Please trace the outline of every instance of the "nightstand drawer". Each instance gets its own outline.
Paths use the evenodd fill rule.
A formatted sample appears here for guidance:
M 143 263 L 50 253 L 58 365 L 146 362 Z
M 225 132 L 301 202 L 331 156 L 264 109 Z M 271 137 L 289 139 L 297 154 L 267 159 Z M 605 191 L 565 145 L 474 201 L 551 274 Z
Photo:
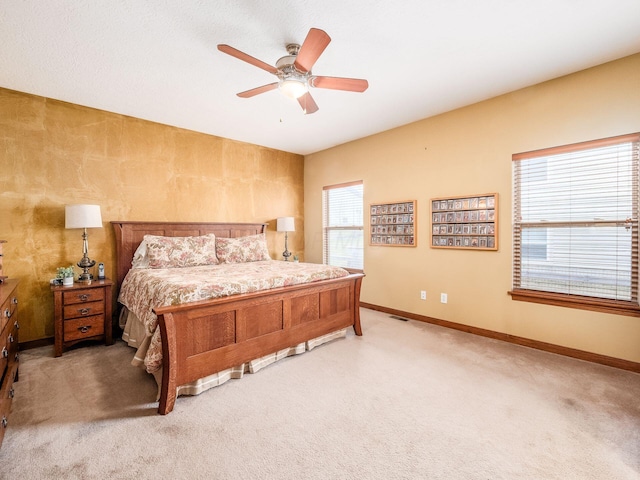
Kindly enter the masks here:
M 64 306 L 64 311 L 63 315 L 65 320 L 75 318 L 81 317 L 85 317 L 103 314 L 105 306 L 104 301 L 95 301 L 97 302 L 82 303 L 78 303 Z
M 96 336 L 104 334 L 104 315 L 95 315 L 90 317 L 67 320 L 64 323 L 64 335 L 65 341 L 72 341 Z
M 64 305 L 98 301 L 103 301 L 105 297 L 105 293 L 103 288 L 87 288 L 85 289 L 74 289 L 73 291 L 63 292 L 63 301 Z

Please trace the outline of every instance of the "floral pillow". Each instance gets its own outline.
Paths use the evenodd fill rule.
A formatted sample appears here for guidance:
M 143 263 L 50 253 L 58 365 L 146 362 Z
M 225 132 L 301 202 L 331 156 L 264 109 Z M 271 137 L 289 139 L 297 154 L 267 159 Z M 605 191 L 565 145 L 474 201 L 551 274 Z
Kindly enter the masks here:
M 215 234 L 206 234 L 208 235 L 184 237 L 170 237 L 150 235 L 144 235 L 144 241 L 146 244 L 146 252 L 149 257 L 149 268 L 165 268 L 186 267 L 202 265 L 219 264 L 216 254 L 216 239 Z
M 265 234 L 253 235 L 235 238 L 228 238 L 218 237 L 216 240 L 216 251 L 218 259 L 222 263 L 241 263 L 265 260 L 271 260 L 267 246 Z

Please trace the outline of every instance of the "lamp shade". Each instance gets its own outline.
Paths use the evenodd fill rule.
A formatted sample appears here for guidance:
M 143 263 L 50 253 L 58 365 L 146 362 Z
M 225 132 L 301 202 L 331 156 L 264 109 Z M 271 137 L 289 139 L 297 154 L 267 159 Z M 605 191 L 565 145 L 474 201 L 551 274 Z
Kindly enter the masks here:
M 277 218 L 277 231 L 282 232 L 291 232 L 295 231 L 294 221 L 294 217 L 281 217 Z
M 102 221 L 100 207 L 99 205 L 75 204 L 77 205 L 65 205 L 65 228 L 69 229 L 74 228 L 102 228 Z

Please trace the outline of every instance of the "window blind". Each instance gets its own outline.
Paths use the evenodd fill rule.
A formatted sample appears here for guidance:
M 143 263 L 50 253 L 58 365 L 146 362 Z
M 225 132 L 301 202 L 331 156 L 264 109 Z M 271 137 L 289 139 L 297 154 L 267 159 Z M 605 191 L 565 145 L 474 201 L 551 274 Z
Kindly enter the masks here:
M 514 291 L 520 289 L 628 302 L 638 305 L 638 203 L 639 155 L 640 133 L 514 155 L 513 168 L 514 194 L 513 245 L 514 258 L 513 279 Z
M 363 269 L 363 242 L 364 238 L 363 201 L 363 181 L 323 187 L 323 262 L 326 264 L 361 270 Z

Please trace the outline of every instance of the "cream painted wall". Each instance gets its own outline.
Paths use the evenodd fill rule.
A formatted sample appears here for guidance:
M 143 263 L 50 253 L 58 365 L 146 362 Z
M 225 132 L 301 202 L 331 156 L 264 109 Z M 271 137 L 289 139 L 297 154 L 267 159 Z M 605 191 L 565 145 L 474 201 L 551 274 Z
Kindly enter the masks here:
M 89 229 L 89 256 L 105 263 L 107 277 L 115 277 L 115 240 L 110 221 L 204 221 L 269 222 L 267 238 L 272 258 L 280 258 L 284 247 L 284 236 L 275 232 L 277 216 L 295 216 L 297 231 L 289 235 L 289 250 L 304 257 L 303 194 L 303 156 L 292 154 L 21 93 L 0 88 L 0 239 L 4 240 L 4 273 L 20 280 L 19 293 L 20 342 L 53 337 L 53 301 L 48 279 L 55 277 L 56 267 L 77 263 L 82 256 L 81 231 L 64 229 L 64 205 L 72 203 L 95 203 L 101 206 L 104 229 Z
M 364 258 L 365 272 L 361 300 L 373 304 L 640 363 L 640 318 L 513 301 L 507 293 L 511 287 L 511 217 L 512 213 L 511 156 L 515 153 L 640 131 L 640 53 L 626 58 L 521 90 L 305 157 L 305 249 L 308 261 L 322 262 L 322 186 L 363 179 L 365 208 L 372 203 L 418 199 L 418 247 L 410 248 L 368 246 L 366 226 Z M 491 193 L 499 193 L 499 248 L 497 252 L 431 249 L 429 198 Z M 448 293 L 448 304 L 440 304 L 440 292 Z M 419 300 L 419 290 L 427 290 L 427 301 Z

